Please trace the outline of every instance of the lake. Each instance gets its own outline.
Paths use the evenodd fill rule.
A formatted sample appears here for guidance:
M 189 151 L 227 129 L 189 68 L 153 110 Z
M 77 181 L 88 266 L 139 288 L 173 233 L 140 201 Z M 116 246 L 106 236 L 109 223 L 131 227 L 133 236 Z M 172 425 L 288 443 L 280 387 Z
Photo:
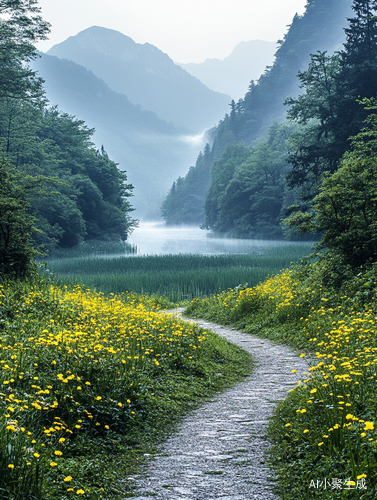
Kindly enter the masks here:
M 302 242 L 298 243 L 281 241 L 261 240 L 251 240 L 224 238 L 214 237 L 210 231 L 201 229 L 197 227 L 190 227 L 186 226 L 178 227 L 166 227 L 164 223 L 148 222 L 142 222 L 139 228 L 135 229 L 128 240 L 129 243 L 137 246 L 137 255 L 189 254 L 209 255 L 230 254 L 254 254 L 263 253 L 266 248 L 284 245 L 296 245 L 303 246 Z M 303 243 L 310 248 L 311 243 Z

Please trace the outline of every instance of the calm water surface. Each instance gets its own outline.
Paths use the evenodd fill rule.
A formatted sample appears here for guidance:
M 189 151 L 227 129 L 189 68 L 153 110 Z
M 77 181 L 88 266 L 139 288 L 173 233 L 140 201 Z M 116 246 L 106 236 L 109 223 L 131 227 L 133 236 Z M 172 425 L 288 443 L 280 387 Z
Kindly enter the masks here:
M 128 240 L 128 242 L 137 246 L 139 255 L 185 254 L 201 254 L 206 255 L 229 254 L 237 254 L 242 253 L 253 254 L 263 252 L 267 247 L 290 244 L 291 245 L 295 243 L 290 242 L 259 240 L 248 240 L 224 238 L 215 238 L 211 235 L 210 231 L 202 230 L 197 227 L 167 227 L 162 223 L 147 223 L 145 222 L 140 224 L 140 228 L 136 228 Z

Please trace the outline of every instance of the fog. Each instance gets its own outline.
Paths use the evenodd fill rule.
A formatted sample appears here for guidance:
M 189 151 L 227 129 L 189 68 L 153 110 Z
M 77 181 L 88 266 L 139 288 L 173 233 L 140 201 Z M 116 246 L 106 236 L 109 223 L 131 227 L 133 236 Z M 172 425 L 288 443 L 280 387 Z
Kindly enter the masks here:
M 268 247 L 279 245 L 292 245 L 293 242 L 257 240 L 249 240 L 214 237 L 210 231 L 202 230 L 197 227 L 182 226 L 178 227 L 167 227 L 163 223 L 153 222 L 141 222 L 139 228 L 136 228 L 127 241 L 130 243 L 137 246 L 137 255 L 189 254 L 213 255 L 226 254 L 255 254 L 260 253 Z
M 205 146 L 206 142 L 209 142 L 210 140 L 208 133 L 209 131 L 210 130 L 206 129 L 204 131 L 195 135 L 185 135 L 179 136 L 179 140 L 190 145 L 201 149 Z M 198 149 L 195 150 L 198 151 Z

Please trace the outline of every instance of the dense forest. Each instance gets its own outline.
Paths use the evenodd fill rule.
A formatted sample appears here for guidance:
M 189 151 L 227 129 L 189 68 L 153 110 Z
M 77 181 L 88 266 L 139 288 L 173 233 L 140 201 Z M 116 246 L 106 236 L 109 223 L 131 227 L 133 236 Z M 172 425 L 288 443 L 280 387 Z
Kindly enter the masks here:
M 215 231 L 241 237 L 292 237 L 293 232 L 281 226 L 281 219 L 286 216 L 288 207 L 299 202 L 299 196 L 307 186 L 307 181 L 298 173 L 303 166 L 302 161 L 314 161 L 313 143 L 317 125 L 324 117 L 314 112 L 313 116 L 308 116 L 320 104 L 313 101 L 316 92 L 319 100 L 329 91 L 334 101 L 333 89 L 327 89 L 329 72 L 338 74 L 338 97 L 349 88 L 350 94 L 347 102 L 343 102 L 344 110 L 352 100 L 352 110 L 349 116 L 354 116 L 357 95 L 370 96 L 362 87 L 339 73 L 340 65 L 348 65 L 354 46 L 354 35 L 352 31 L 360 20 L 362 24 L 365 14 L 359 11 L 357 1 L 352 12 L 350 0 L 308 0 L 304 14 L 295 16 L 283 40 L 279 40 L 274 65 L 268 67 L 257 83 L 252 81 L 244 98 L 230 103 L 230 111 L 217 126 L 212 147 L 208 145 L 204 156 L 212 159 L 207 162 L 208 191 L 197 193 L 196 186 L 203 175 L 202 153 L 185 178 L 176 181 L 163 204 L 162 213 L 167 223 L 200 223 Z M 335 154 L 337 163 L 345 150 L 344 145 L 349 136 L 360 130 L 360 119 L 366 116 L 360 107 L 356 125 L 345 126 L 339 149 Z M 196 199 L 197 203 L 193 219 L 186 215 L 189 199 Z M 344 33 L 348 17 L 354 15 L 354 19 Z M 364 65 L 361 60 L 354 63 L 354 71 L 358 72 L 358 65 Z M 304 160 L 302 144 L 306 145 L 308 157 Z M 323 132 L 329 140 L 327 128 Z M 327 123 L 331 121 L 330 117 L 325 116 Z
M 60 247 L 73 247 L 84 239 L 125 240 L 137 222 L 131 217 L 132 207 L 129 201 L 134 186 L 127 183 L 126 174 L 118 169 L 117 164 L 110 160 L 104 148 L 97 151 L 91 141 L 93 130 L 88 128 L 83 121 L 67 114 L 55 107 L 49 108 L 44 92 L 43 81 L 30 67 L 29 63 L 37 57 L 35 41 L 46 38 L 50 26 L 42 20 L 36 0 L 24 2 L 1 2 L 0 66 L 0 265 L 3 272 L 21 274 L 27 271 L 30 257 Z

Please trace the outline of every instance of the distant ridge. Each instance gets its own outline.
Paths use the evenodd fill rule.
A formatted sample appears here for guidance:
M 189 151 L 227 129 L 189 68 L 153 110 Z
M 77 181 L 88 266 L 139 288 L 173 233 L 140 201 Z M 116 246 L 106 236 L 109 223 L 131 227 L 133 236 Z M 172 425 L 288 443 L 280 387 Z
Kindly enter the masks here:
M 245 95 L 251 80 L 258 80 L 265 70 L 267 66 L 270 66 L 273 62 L 277 44 L 273 42 L 258 40 L 252 40 L 250 41 L 242 41 L 234 48 L 231 54 L 222 60 L 218 59 L 208 59 L 201 63 L 178 64 L 192 75 L 196 77 L 212 90 L 230 95 L 233 99 L 237 100 Z
M 53 46 L 46 54 L 70 60 L 85 67 L 107 83 L 112 90 L 126 95 L 132 103 L 141 105 L 144 109 L 154 111 L 161 118 L 179 126 L 185 127 L 193 132 L 200 132 L 215 125 L 229 109 L 230 96 L 219 93 L 209 89 L 201 82 L 172 61 L 169 56 L 154 46 L 148 43 L 142 44 L 135 43 L 131 38 L 117 31 L 95 26 L 85 30 L 61 43 Z

